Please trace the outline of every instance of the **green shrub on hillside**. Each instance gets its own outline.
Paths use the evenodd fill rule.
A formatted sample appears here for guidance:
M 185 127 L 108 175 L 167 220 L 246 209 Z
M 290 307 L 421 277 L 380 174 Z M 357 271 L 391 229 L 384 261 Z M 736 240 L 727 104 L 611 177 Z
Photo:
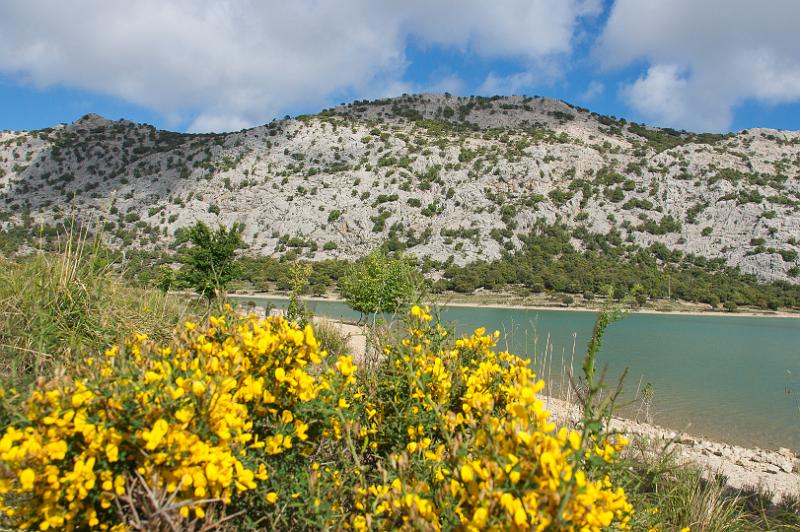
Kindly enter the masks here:
M 188 229 L 185 234 L 186 241 L 192 245 L 183 248 L 180 259 L 183 264 L 179 274 L 179 280 L 196 291 L 210 300 L 226 288 L 229 283 L 238 277 L 239 267 L 235 259 L 237 250 L 245 246 L 240 233 L 245 229 L 241 224 L 235 224 L 228 229 L 220 225 L 216 231 L 211 230 L 205 223 L 198 221 L 195 225 Z

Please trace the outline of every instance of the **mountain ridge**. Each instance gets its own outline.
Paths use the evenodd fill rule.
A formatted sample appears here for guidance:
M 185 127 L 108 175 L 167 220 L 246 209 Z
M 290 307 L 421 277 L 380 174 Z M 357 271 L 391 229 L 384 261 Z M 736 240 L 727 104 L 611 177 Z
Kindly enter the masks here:
M 593 113 L 557 99 L 519 96 L 483 98 L 440 95 L 415 95 L 368 102 L 361 101 L 236 132 L 220 134 L 171 133 L 125 120 L 113 121 L 91 114 L 69 124 L 32 132 L 0 132 L 0 227 L 8 234 L 35 233 L 35 225 L 54 226 L 70 217 L 103 225 L 107 243 L 116 247 L 167 250 L 177 230 L 201 219 L 210 224 L 244 222 L 251 253 L 270 256 L 293 250 L 311 259 L 338 258 L 353 260 L 381 243 L 421 257 L 458 264 L 492 260 L 522 248 L 524 235 L 542 225 L 562 224 L 572 232 L 571 243 L 577 250 L 587 250 L 598 237 L 646 248 L 663 244 L 667 249 L 714 259 L 767 281 L 797 281 L 800 226 L 800 132 L 758 128 L 729 134 L 690 133 L 649 127 Z

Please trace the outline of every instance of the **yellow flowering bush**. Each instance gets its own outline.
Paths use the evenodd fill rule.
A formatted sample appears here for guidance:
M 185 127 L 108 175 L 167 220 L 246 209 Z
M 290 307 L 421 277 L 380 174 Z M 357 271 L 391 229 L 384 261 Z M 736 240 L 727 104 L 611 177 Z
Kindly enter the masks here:
M 623 437 L 601 442 L 587 431 L 557 430 L 538 395 L 545 383 L 535 378 L 528 366 L 528 362 L 506 352 L 494 351 L 499 332 L 488 336 L 483 328 L 470 336 L 448 343 L 449 332 L 433 320 L 428 310 L 414 307 L 407 335 L 398 345 L 385 348 L 385 367 L 377 372 L 378 408 L 374 440 L 387 456 L 381 482 L 360 485 L 352 525 L 355 530 L 404 528 L 429 529 L 599 530 L 613 525 L 625 530 L 633 510 L 621 488 L 614 488 L 603 467 L 613 461 L 614 454 L 627 443 Z
M 311 327 L 301 330 L 279 318 L 262 319 L 214 316 L 204 330 L 189 322 L 173 346 L 158 346 L 140 334 L 123 347 L 112 347 L 100 357 L 87 360 L 90 375 L 33 392 L 21 416 L 11 420 L 0 441 L 2 510 L 21 528 L 79 528 L 122 529 L 125 523 L 155 527 L 140 510 L 155 493 L 164 493 L 172 519 L 203 519 L 209 508 L 230 506 L 245 493 L 267 483 L 276 457 L 284 453 L 309 455 L 317 447 L 309 441 L 332 429 L 325 412 L 354 382 L 352 360 L 342 358 L 324 371 L 318 346 Z M 151 515 L 166 508 L 152 508 Z
M 337 528 L 342 529 L 512 529 L 517 530 L 626 528 L 632 511 L 623 491 L 614 487 L 605 467 L 624 443 L 623 438 L 607 439 L 586 430 L 556 429 L 537 395 L 545 385 L 532 374 L 525 360 L 494 349 L 497 338 L 482 331 L 457 340 L 424 309 L 413 307 L 405 330 L 369 371 L 356 367 L 352 359 L 321 351 L 311 326 L 301 328 L 278 317 L 264 319 L 227 313 L 202 326 L 187 322 L 170 345 L 159 345 L 140 335 L 87 361 L 87 371 L 79 377 L 57 379 L 28 396 L 14 399 L 22 406 L 15 415 L 7 406 L 0 446 L 0 504 L 9 524 L 20 528 L 57 529 L 186 529 L 227 522 L 240 529 Z

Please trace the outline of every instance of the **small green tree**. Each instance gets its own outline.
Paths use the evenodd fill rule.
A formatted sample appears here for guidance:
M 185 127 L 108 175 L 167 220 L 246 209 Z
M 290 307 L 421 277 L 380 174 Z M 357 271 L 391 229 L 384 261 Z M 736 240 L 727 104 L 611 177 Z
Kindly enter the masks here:
M 395 311 L 403 305 L 412 302 L 419 293 L 422 278 L 411 263 L 403 257 L 395 258 L 390 257 L 381 249 L 376 249 L 351 266 L 339 281 L 339 289 L 342 296 L 351 307 L 363 315 Z
M 629 295 L 632 296 L 633 300 L 637 307 L 641 307 L 646 303 L 648 299 L 648 295 L 645 288 L 640 283 L 636 283 L 631 290 Z
M 313 316 L 311 312 L 300 299 L 300 296 L 306 288 L 313 269 L 310 263 L 302 263 L 298 261 L 293 263 L 290 267 L 289 274 L 289 282 L 291 287 L 290 300 L 287 309 L 286 317 L 291 322 L 297 322 L 299 326 L 303 327 L 310 322 Z
M 173 269 L 163 264 L 159 269 L 157 274 L 156 285 L 163 293 L 167 293 L 174 286 L 176 281 L 175 276 Z
M 212 231 L 205 223 L 199 221 L 185 233 L 185 240 L 192 245 L 184 249 L 180 255 L 180 259 L 183 264 L 179 274 L 179 278 L 183 284 L 192 288 L 199 294 L 205 296 L 210 302 L 219 292 L 224 291 L 228 284 L 239 275 L 239 266 L 235 258 L 237 250 L 245 246 L 241 236 L 244 226 L 236 223 L 228 229 L 220 225 L 216 231 Z

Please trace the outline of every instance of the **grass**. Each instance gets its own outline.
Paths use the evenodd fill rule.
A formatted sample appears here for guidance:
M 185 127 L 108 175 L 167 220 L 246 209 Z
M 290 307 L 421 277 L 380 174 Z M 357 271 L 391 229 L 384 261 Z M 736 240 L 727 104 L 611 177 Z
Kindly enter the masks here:
M 633 530 L 680 530 L 687 527 L 693 532 L 716 532 L 795 531 L 800 530 L 800 501 L 787 499 L 776 505 L 770 502 L 770 494 L 755 492 L 737 492 L 726 487 L 724 478 L 712 475 L 705 476 L 699 467 L 678 462 L 673 454 L 649 442 L 637 440 L 627 451 L 615 467 L 615 478 L 625 489 L 631 502 L 637 510 L 633 524 Z
M 6 385 L 24 387 L 39 379 L 46 379 L 61 371 L 74 372 L 80 369 L 82 354 L 102 349 L 115 341 L 135 333 L 143 333 L 156 338 L 166 339 L 171 336 L 174 326 L 186 317 L 190 303 L 184 303 L 156 291 L 133 288 L 120 281 L 113 271 L 100 246 L 77 234 L 68 237 L 60 253 L 51 254 L 39 252 L 15 262 L 0 259 L 0 373 Z
M 745 530 L 744 513 L 739 496 L 726 494 L 722 479 L 703 480 L 700 469 L 687 465 L 679 465 L 672 454 L 660 452 L 641 452 L 641 444 L 629 452 L 627 458 L 618 464 L 620 474 L 635 506 L 641 510 L 636 515 L 637 525 L 643 529 L 679 530 L 687 526 L 694 531 L 728 531 Z
M 347 337 L 333 324 L 326 320 L 321 320 L 314 323 L 313 326 L 315 336 L 320 345 L 320 349 L 324 350 L 330 354 L 337 356 L 352 356 L 353 354 Z

